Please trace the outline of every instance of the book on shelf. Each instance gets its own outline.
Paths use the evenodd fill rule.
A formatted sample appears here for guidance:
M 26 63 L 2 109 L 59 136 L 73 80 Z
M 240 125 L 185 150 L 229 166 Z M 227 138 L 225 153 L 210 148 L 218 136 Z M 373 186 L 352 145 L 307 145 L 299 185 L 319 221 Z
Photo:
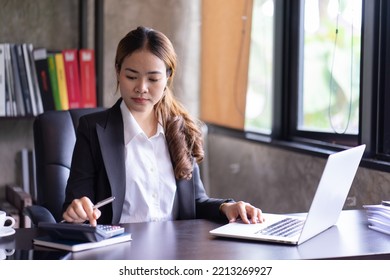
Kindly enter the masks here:
M 64 62 L 63 54 L 60 52 L 54 54 L 56 68 L 57 78 L 59 97 L 61 106 L 61 110 L 68 110 L 69 108 L 69 104 L 68 93 L 66 77 Z
M 65 75 L 66 79 L 68 97 L 69 109 L 77 108 L 81 108 L 80 76 L 79 72 L 79 68 L 78 49 L 66 49 L 62 51 L 64 62 Z
M 43 110 L 46 111 L 51 110 L 55 110 L 54 100 L 50 78 L 48 62 L 48 57 L 46 48 L 37 48 L 33 50 L 33 56 L 37 75 L 37 79 L 40 92 L 42 101 Z
M 55 54 L 54 52 L 50 52 L 49 54 L 48 52 L 47 59 L 49 72 L 50 84 L 51 84 L 54 106 L 56 110 L 62 110 L 61 100 L 60 96 L 58 83 L 56 66 L 55 59 Z
M 103 247 L 124 242 L 128 242 L 132 240 L 130 233 L 124 233 L 119 235 L 99 241 L 95 242 L 84 242 L 72 240 L 58 239 L 54 239 L 49 236 L 42 236 L 34 238 L 33 241 L 34 245 L 44 246 L 47 247 L 59 249 L 68 251 L 75 252 L 86 250 Z
M 36 116 L 38 114 L 36 100 L 36 95 L 34 91 L 33 83 L 31 74 L 31 70 L 29 61 L 28 56 L 28 51 L 26 43 L 21 45 L 24 63 L 24 67 L 26 75 L 27 85 L 28 89 L 28 93 L 30 96 L 32 112 L 32 115 Z
M 37 195 L 36 172 L 35 153 L 34 149 L 31 150 L 27 148 L 22 148 L 18 153 L 16 158 L 16 162 L 17 178 L 20 178 L 15 183 L 22 188 L 24 192 L 29 193 L 34 204 L 37 199 Z
M 29 184 L 30 190 L 29 188 L 29 193 L 32 199 L 32 203 L 38 202 L 37 201 L 38 192 L 37 187 L 36 168 L 36 159 L 35 150 L 33 149 L 31 150 L 29 150 L 29 158 L 28 156 L 29 164 L 29 176 L 30 180 Z
M 0 116 L 5 116 L 6 114 L 6 98 L 5 71 L 5 46 L 4 44 L 0 44 Z
M 27 74 L 32 103 L 33 105 L 34 115 L 37 115 L 43 113 L 43 109 L 41 95 L 39 87 L 37 78 L 35 65 L 33 57 L 33 45 L 30 43 L 26 43 L 22 44 L 25 61 L 25 63 Z
M 6 102 L 6 116 L 19 116 L 19 111 L 24 114 L 24 105 L 22 99 L 19 99 L 21 103 L 21 107 L 23 111 L 20 111 L 17 98 L 21 95 L 19 86 L 19 92 L 16 91 L 14 80 L 13 69 L 11 55 L 11 45 L 7 43 L 4 44 L 5 48 L 5 70 Z M 19 94 L 19 96 L 16 95 Z
M 29 43 L 16 44 L 8 43 L 0 43 L 0 117 L 21 116 L 35 116 L 49 110 L 66 110 L 72 108 L 91 108 L 97 106 L 96 87 L 95 54 L 93 49 L 79 49 L 48 50 L 44 47 L 34 48 L 33 44 Z
M 16 48 L 14 44 L 9 44 L 10 57 L 10 61 L 12 70 L 10 70 L 10 74 L 12 77 L 12 84 L 11 86 L 14 93 L 16 106 L 14 114 L 11 115 L 15 116 L 25 116 L 26 114 L 26 109 L 21 84 L 20 73 L 19 75 L 18 60 L 17 55 Z
M 80 76 L 81 87 L 82 103 L 82 107 L 87 108 L 92 108 L 97 106 L 96 95 L 96 81 L 95 58 L 95 53 L 93 49 L 80 49 L 79 52 Z
M 369 225 L 367 226 L 370 228 L 377 231 L 388 234 L 390 235 L 390 201 L 382 201 L 382 203 L 381 204 L 371 205 L 362 205 L 365 210 Z
M 28 193 L 30 192 L 30 180 L 29 161 L 29 150 L 26 148 L 22 148 L 19 153 L 20 161 L 20 167 L 22 181 L 20 184 L 20 185 L 25 192 Z
M 31 77 L 32 85 L 33 87 L 36 100 L 37 110 L 37 114 L 40 114 L 44 112 L 42 97 L 40 90 L 39 84 L 38 83 L 38 79 L 35 62 L 33 54 L 34 48 L 33 44 L 29 43 L 31 44 L 27 44 L 28 59 L 30 64 Z
M 26 66 L 25 66 L 23 50 L 22 45 L 18 44 L 15 44 L 14 47 L 16 51 L 16 58 L 18 70 L 17 75 L 19 75 L 20 79 L 21 90 L 24 104 L 25 110 L 27 116 L 31 116 L 34 115 L 34 109 L 32 103 L 28 80 L 27 75 Z

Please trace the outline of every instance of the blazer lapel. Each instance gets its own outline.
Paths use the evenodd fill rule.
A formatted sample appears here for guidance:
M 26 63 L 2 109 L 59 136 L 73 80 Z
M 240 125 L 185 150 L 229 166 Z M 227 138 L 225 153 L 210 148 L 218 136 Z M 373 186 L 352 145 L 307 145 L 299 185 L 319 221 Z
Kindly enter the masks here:
M 115 200 L 112 206 L 113 212 L 113 223 L 118 223 L 121 215 L 125 194 L 125 159 L 124 157 L 125 153 L 123 127 L 123 121 L 120 110 L 120 99 L 112 108 L 109 112 L 105 123 L 97 124 L 96 128 L 103 159 L 109 182 L 110 182 L 112 195 L 115 196 Z

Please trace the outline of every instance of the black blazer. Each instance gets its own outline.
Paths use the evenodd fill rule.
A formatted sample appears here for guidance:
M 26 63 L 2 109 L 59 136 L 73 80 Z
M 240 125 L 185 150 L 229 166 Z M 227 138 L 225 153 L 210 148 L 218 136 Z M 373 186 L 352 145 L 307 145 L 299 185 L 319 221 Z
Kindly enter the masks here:
M 123 206 L 125 194 L 125 153 L 123 121 L 120 108 L 121 97 L 112 108 L 103 111 L 84 116 L 80 118 L 76 134 L 76 142 L 73 154 L 70 175 L 67 184 L 65 201 L 63 207 L 64 212 L 74 198 L 89 197 L 95 203 L 110 196 L 116 196 L 114 202 L 101 208 L 102 214 L 97 223 L 104 224 L 115 224 L 119 223 Z M 229 199 L 216 199 L 208 197 L 201 180 L 198 166 L 195 162 L 192 180 L 176 180 L 177 189 L 176 196 L 179 207 L 179 219 L 192 219 L 197 218 L 220 219 L 225 217 L 219 212 L 219 206 L 224 202 L 233 201 Z

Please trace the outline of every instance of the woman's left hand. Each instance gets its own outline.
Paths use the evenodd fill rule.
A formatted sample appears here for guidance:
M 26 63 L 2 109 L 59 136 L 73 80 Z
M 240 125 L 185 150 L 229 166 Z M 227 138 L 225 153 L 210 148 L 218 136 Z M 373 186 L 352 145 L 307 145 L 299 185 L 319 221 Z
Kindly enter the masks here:
M 244 202 L 242 201 L 238 201 L 240 202 L 235 202 L 223 203 L 220 208 L 221 212 L 225 214 L 229 221 L 230 222 L 235 222 L 239 217 L 244 223 L 248 224 L 253 223 L 260 223 L 264 221 L 264 218 L 261 210 L 260 209 L 253 206 L 249 203 Z

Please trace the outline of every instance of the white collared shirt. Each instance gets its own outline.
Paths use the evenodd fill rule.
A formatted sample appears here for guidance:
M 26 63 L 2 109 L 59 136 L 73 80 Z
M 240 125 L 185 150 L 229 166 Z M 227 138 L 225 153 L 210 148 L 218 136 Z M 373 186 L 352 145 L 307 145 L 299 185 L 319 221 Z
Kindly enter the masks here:
M 158 124 L 157 133 L 149 139 L 140 127 L 122 100 L 121 109 L 124 127 L 125 160 L 126 172 L 126 189 L 124 203 L 120 223 L 159 221 L 174 220 L 177 216 L 177 205 L 175 204 L 176 184 L 172 164 L 167 145 L 163 128 L 160 124 Z

